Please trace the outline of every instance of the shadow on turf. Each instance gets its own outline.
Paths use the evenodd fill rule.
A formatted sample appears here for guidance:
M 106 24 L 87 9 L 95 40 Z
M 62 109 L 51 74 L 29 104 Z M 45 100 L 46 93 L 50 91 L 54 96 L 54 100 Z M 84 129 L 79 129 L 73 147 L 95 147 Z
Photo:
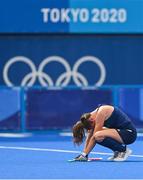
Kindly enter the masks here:
M 139 162 L 143 162 L 143 158 L 142 160 L 133 160 L 119 161 L 113 161 L 105 160 L 95 161 L 91 161 L 87 163 L 100 163 L 104 162 L 111 163 L 128 163 Z
M 106 160 L 102 159 L 104 160 L 90 161 L 84 161 L 86 162 L 82 161 L 78 161 L 70 162 L 68 163 L 100 163 L 104 162 L 111 163 L 130 163 L 139 162 L 143 162 L 143 158 L 142 160 L 133 160 L 119 161 L 111 161 L 104 159 Z

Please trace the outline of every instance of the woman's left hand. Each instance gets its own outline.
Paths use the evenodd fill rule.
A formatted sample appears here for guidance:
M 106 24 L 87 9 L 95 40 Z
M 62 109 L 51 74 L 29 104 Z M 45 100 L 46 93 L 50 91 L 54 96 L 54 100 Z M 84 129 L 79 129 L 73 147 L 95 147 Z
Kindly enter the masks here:
M 88 156 L 86 156 L 88 155 L 84 156 L 81 154 L 74 159 L 77 161 L 87 161 L 88 160 Z

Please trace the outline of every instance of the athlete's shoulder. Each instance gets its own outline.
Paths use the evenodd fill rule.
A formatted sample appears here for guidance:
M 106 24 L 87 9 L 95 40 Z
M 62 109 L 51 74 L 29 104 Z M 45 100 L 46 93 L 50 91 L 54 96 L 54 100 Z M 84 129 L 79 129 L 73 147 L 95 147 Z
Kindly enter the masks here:
M 114 106 L 106 104 L 105 105 L 101 105 L 99 108 L 99 110 L 103 110 L 114 109 Z
M 104 113 L 108 113 L 108 110 L 110 112 L 114 110 L 114 106 L 106 104 L 99 104 L 101 105 L 97 105 L 99 106 L 94 110 L 91 112 L 89 113 L 92 114 L 99 113 L 97 114 L 102 113 L 100 114 Z
M 108 117 L 110 114 L 111 116 L 111 114 L 114 110 L 114 106 L 108 105 L 102 105 L 104 106 L 100 106 L 100 109 L 99 107 L 98 113 L 103 114 L 104 114 L 105 117 Z

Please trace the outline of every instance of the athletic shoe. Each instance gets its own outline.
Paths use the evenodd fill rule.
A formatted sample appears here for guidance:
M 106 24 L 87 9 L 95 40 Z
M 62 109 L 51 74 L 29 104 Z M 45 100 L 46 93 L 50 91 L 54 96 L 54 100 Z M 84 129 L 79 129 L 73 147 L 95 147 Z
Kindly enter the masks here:
M 115 161 L 125 161 L 129 156 L 130 154 L 131 156 L 132 150 L 128 148 L 127 148 L 125 152 L 119 152 L 117 157 L 112 160 Z
M 111 161 L 114 160 L 114 158 L 116 158 L 118 156 L 119 152 L 118 151 L 114 151 L 114 152 L 113 156 L 112 156 L 107 159 Z

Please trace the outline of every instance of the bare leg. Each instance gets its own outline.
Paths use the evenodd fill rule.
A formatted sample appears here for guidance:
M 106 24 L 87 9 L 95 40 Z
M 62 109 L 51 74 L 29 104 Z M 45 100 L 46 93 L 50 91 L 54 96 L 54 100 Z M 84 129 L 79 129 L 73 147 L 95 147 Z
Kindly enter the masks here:
M 94 136 L 94 138 L 98 141 L 102 141 L 105 137 L 109 137 L 112 138 L 120 143 L 123 143 L 123 141 L 119 134 L 118 134 L 117 130 L 113 129 L 111 129 L 107 128 L 109 129 L 104 129 L 95 133 Z
M 116 149 L 119 149 L 119 147 L 121 151 L 122 151 L 124 147 L 122 149 L 122 145 L 119 145 L 124 143 L 123 142 L 123 140 L 122 139 L 118 133 L 115 129 L 111 129 L 107 128 L 109 129 L 105 129 L 98 131 L 94 134 L 93 135 L 88 145 L 84 150 L 85 153 L 88 154 L 90 153 L 93 148 L 96 144 L 96 142 L 97 142 L 102 145 L 107 147 L 107 145 L 109 149 L 110 148 L 114 151 L 115 151 L 115 147 L 113 147 L 115 145 L 116 147 Z M 116 144 L 116 146 L 115 144 L 114 141 L 112 145 L 110 141 L 110 144 L 108 144 L 109 142 L 107 144 L 107 139 L 105 138 L 110 138 L 113 139 L 113 140 L 118 142 L 120 144 Z M 104 139 L 106 140 L 106 142 L 105 144 Z M 104 143 L 104 145 L 102 144 Z

